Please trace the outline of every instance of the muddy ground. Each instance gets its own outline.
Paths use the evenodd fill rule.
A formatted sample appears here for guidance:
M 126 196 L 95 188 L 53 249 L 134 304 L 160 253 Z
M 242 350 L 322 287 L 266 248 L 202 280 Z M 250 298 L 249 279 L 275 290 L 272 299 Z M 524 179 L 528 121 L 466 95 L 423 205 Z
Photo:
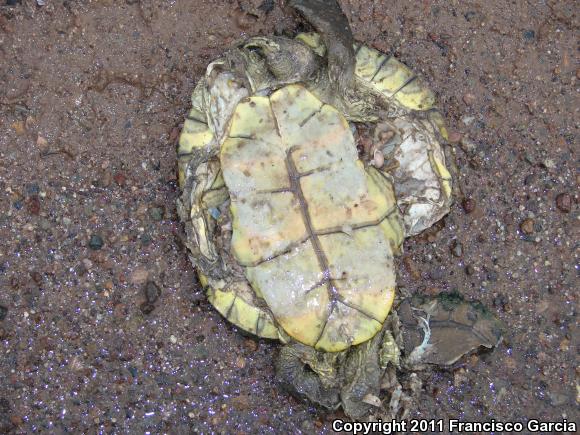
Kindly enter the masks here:
M 298 21 L 271 0 L 73 1 L 0 0 L 0 432 L 162 432 L 185 433 L 191 430 L 241 433 L 328 430 L 334 416 L 292 398 L 275 384 L 272 361 L 277 345 L 241 335 L 208 305 L 195 280 L 180 238 L 183 230 L 176 217 L 175 139 L 189 106 L 189 96 L 206 65 L 236 41 L 249 35 L 295 32 Z M 578 415 L 577 320 L 578 256 L 578 162 L 579 86 L 577 1 L 465 1 L 343 0 L 357 40 L 396 55 L 424 77 L 439 96 L 440 106 L 452 129 L 464 193 L 438 230 L 405 242 L 405 254 L 398 263 L 399 283 L 412 293 L 457 290 L 469 299 L 479 299 L 507 324 L 509 333 L 497 351 L 468 357 L 448 371 L 421 374 L 424 383 L 416 417 L 473 420 L 577 419 Z M 145 304 L 144 283 L 151 279 L 161 292 L 152 306 Z

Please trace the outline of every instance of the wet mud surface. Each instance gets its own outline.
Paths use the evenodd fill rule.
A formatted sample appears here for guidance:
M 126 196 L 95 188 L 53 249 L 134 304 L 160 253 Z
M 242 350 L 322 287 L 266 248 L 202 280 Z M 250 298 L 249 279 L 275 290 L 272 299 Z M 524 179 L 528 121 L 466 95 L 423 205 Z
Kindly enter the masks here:
M 272 359 L 277 345 L 242 335 L 212 310 L 199 289 L 181 241 L 183 233 L 176 215 L 175 143 L 194 86 L 207 64 L 236 41 L 250 35 L 294 32 L 298 21 L 274 1 L 147 1 L 64 1 L 0 0 L 0 433 L 114 432 L 229 432 L 328 431 L 334 415 L 296 401 L 275 384 Z M 457 290 L 468 299 L 480 299 L 507 325 L 508 335 L 495 352 L 469 356 L 449 370 L 420 374 L 424 386 L 416 411 L 416 417 L 473 420 L 575 419 L 578 415 L 577 381 L 578 193 L 579 84 L 577 3 L 573 1 L 521 2 L 499 1 L 342 1 L 357 39 L 383 51 L 391 51 L 425 78 L 439 96 L 440 106 L 453 132 L 463 194 L 440 226 L 405 243 L 405 255 L 398 260 L 398 283 L 412 294 Z

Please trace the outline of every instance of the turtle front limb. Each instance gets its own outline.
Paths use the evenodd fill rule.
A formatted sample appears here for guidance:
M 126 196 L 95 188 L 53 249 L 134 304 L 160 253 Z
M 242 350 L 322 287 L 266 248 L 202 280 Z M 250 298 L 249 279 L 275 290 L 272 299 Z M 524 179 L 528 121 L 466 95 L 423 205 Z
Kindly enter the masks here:
M 302 14 L 307 21 L 319 32 L 326 47 L 330 82 L 337 85 L 339 93 L 344 94 L 351 89 L 354 78 L 355 64 L 354 40 L 348 20 L 336 0 L 291 0 L 290 5 Z

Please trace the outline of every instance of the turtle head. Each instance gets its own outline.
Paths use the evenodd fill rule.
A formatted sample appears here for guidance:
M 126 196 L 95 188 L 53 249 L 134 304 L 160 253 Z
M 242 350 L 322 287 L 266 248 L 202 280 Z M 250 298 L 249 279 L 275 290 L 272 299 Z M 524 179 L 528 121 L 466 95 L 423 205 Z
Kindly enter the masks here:
M 263 57 L 269 70 L 279 83 L 283 84 L 287 84 L 311 80 L 320 66 L 321 58 L 311 49 L 305 44 L 299 41 L 280 37 L 255 37 L 248 40 L 244 43 L 243 48 L 249 50 L 253 50 Z

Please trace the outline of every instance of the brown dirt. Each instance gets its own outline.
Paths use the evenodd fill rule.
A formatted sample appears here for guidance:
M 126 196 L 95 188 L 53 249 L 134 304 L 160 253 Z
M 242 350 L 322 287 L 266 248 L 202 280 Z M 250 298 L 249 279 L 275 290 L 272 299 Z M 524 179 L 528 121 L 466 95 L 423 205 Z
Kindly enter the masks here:
M 248 35 L 293 32 L 297 21 L 277 4 L 266 14 L 262 1 L 109 0 L 73 1 L 0 0 L 0 432 L 142 432 L 235 431 L 239 433 L 326 430 L 333 415 L 296 401 L 275 385 L 272 358 L 277 345 L 245 337 L 213 311 L 200 292 L 180 239 L 182 230 L 175 213 L 175 136 L 189 106 L 188 97 L 207 64 L 235 41 Z M 407 242 L 399 268 L 399 283 L 410 291 L 432 293 L 454 289 L 487 305 L 504 321 L 511 333 L 495 352 L 466 358 L 452 370 L 421 374 L 425 384 L 416 416 L 432 418 L 478 420 L 577 419 L 577 389 L 578 187 L 578 21 L 576 1 L 514 2 L 505 0 L 471 1 L 343 1 L 357 39 L 385 51 L 392 51 L 427 80 L 440 97 L 440 106 L 461 145 L 456 147 L 464 195 L 438 230 Z M 162 291 L 152 306 L 145 304 L 144 281 L 154 280 Z

